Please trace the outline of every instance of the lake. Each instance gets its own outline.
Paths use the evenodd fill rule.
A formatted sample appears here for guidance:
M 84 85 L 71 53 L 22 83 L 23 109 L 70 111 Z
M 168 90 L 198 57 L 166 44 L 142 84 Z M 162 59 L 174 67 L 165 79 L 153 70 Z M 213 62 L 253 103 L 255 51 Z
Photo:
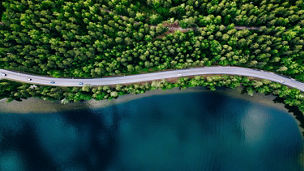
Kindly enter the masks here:
M 29 113 L 25 114 L 7 113 L 0 110 L 0 171 L 98 171 L 102 170 L 111 171 L 132 170 L 149 171 L 175 170 L 234 171 L 266 171 L 270 170 L 295 171 L 303 171 L 303 139 L 296 121 L 292 116 L 284 110 L 271 106 L 264 105 L 253 101 L 233 97 L 217 92 L 194 92 L 159 95 L 145 97 L 101 108 L 87 108 L 54 112 L 46 114 Z

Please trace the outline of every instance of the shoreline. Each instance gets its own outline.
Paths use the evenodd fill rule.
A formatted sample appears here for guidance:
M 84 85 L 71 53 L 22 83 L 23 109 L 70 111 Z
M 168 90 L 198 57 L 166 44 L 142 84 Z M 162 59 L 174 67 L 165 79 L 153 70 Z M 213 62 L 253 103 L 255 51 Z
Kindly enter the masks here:
M 181 93 L 207 92 L 211 91 L 210 90 L 200 87 L 195 87 L 193 88 L 181 89 L 175 88 L 168 90 L 154 90 L 148 91 L 143 94 L 133 94 L 125 95 L 121 96 L 116 99 L 108 100 L 100 100 L 102 101 L 90 100 L 85 102 L 69 103 L 64 105 L 59 102 L 61 101 L 45 101 L 41 99 L 37 98 L 31 98 L 21 101 L 23 102 L 14 101 L 7 103 L 5 99 L 0 100 L 0 112 L 7 113 L 22 114 L 31 113 L 35 113 L 44 114 L 57 112 L 69 110 L 74 110 L 86 108 L 96 109 L 97 108 L 107 107 L 115 104 L 128 102 L 129 101 L 155 95 L 161 95 Z M 280 103 L 274 103 L 273 100 L 275 97 L 270 95 L 266 96 L 266 95 L 256 93 L 252 96 L 245 94 L 241 94 L 241 88 L 234 89 L 230 89 L 219 89 L 214 92 L 221 93 L 228 96 L 242 99 L 247 101 L 256 102 L 260 104 L 276 108 L 287 112 L 288 110 L 284 106 L 284 104 Z
M 6 114 L 29 114 L 27 113 L 36 114 L 52 114 L 57 112 L 66 111 L 79 110 L 87 108 L 94 110 L 99 108 L 108 107 L 116 104 L 123 103 L 142 98 L 157 95 L 163 95 L 181 93 L 190 93 L 211 92 L 209 89 L 201 87 L 191 87 L 193 88 L 181 89 L 175 88 L 168 90 L 152 90 L 142 94 L 130 94 L 121 96 L 116 99 L 108 100 L 100 100 L 102 101 L 91 100 L 83 102 L 71 103 L 65 104 L 61 104 L 60 101 L 47 101 L 37 98 L 31 98 L 24 100 L 20 102 L 14 101 L 7 103 L 5 99 L 0 100 L 0 112 Z M 274 103 L 275 96 L 271 95 L 267 95 L 256 93 L 252 96 L 247 95 L 249 94 L 241 94 L 242 88 L 238 87 L 239 88 L 231 89 L 227 88 L 223 89 L 217 89 L 214 93 L 220 93 L 224 95 L 260 104 L 269 107 L 273 107 L 279 110 L 286 112 L 292 116 L 295 120 L 301 133 L 304 132 L 304 128 L 299 125 L 301 125 L 300 121 L 296 118 L 294 114 L 290 113 L 283 103 Z

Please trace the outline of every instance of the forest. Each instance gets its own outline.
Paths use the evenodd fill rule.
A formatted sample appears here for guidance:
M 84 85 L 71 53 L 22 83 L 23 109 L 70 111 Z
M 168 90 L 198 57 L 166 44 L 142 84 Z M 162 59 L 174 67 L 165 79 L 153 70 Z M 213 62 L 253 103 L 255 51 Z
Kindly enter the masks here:
M 229 65 L 256 68 L 275 72 L 304 81 L 304 53 L 303 49 L 304 39 L 304 0 L 293 1 L 281 0 L 213 0 L 209 2 L 205 1 L 185 0 L 137 0 L 133 1 L 127 0 L 58 0 L 54 1 L 46 0 L 4 0 L 1 8 L 4 8 L 0 27 L 0 68 L 51 76 L 56 77 L 76 77 L 87 78 L 147 72 L 156 70 L 173 69 L 215 65 Z
M 95 78 L 99 77 L 121 75 L 207 66 L 237 66 L 260 69 L 277 73 L 304 82 L 304 0 L 155 0 L 19 0 L 3 0 L 0 9 L 1 20 L 0 25 L 0 68 L 15 71 L 55 77 L 82 78 Z M 217 87 L 226 87 L 235 88 L 241 86 L 244 92 L 252 96 L 255 92 L 274 95 L 288 106 L 296 106 L 298 110 L 304 113 L 304 94 L 298 90 L 265 80 L 255 80 L 251 78 L 235 76 L 215 76 L 182 78 L 175 82 L 161 81 L 156 81 L 139 84 L 96 87 L 86 85 L 81 88 L 71 87 L 66 88 L 34 85 L 18 83 L 4 80 L 0 81 L 0 99 L 5 98 L 9 100 L 20 100 L 32 97 L 39 97 L 46 100 L 59 100 L 63 103 L 94 99 L 98 100 L 115 98 L 125 94 L 136 94 L 155 89 L 183 88 L 197 86 L 207 87 L 214 91 Z

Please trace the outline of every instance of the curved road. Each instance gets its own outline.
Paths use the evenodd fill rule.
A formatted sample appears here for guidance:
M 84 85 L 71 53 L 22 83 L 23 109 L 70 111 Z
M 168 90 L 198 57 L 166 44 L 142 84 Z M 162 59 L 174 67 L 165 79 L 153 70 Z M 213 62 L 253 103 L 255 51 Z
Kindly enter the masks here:
M 246 68 L 239 67 L 235 67 L 227 66 L 229 67 L 217 66 L 212 67 L 206 67 L 178 70 L 157 72 L 151 73 L 132 75 L 128 76 L 110 77 L 103 78 L 83 79 L 60 78 L 56 78 L 26 74 L 0 69 L 0 79 L 5 79 L 27 83 L 32 84 L 36 84 L 52 86 L 73 87 L 80 87 L 84 85 L 99 86 L 111 85 L 120 84 L 128 84 L 133 83 L 150 81 L 189 76 L 202 75 L 219 74 L 223 74 L 245 76 L 253 77 L 263 79 L 265 79 L 283 84 L 287 86 L 295 88 L 300 90 L 304 92 L 304 83 L 270 72 L 265 71 Z

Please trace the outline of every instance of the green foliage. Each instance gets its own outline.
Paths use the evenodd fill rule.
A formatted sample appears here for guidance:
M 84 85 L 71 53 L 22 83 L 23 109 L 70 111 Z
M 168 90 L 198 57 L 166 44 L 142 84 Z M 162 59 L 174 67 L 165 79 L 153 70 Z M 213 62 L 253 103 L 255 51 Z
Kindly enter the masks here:
M 120 1 L 94 1 L 78 0 L 56 1 L 42 0 L 34 1 L 7 1 L 2 2 L 5 9 L 0 26 L 0 68 L 8 69 L 58 77 L 98 77 L 114 75 L 145 72 L 152 68 L 165 69 L 177 69 L 198 66 L 223 65 L 233 65 L 257 68 L 281 73 L 303 81 L 304 68 L 303 64 L 304 54 L 303 48 L 304 42 L 304 24 L 304 11 L 302 1 L 284 2 L 276 2 L 274 6 L 272 1 L 263 0 L 259 2 L 239 1 L 167 1 L 163 0 L 133 1 L 126 0 Z M 252 29 L 245 26 L 259 26 Z

